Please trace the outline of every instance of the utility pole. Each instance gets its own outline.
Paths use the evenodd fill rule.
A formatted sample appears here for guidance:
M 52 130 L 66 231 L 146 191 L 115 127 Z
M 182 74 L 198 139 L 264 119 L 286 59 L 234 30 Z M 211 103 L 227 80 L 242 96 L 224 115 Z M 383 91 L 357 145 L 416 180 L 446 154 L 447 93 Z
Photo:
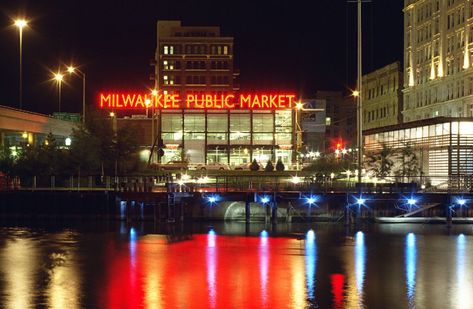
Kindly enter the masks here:
M 357 39 L 358 50 L 357 55 L 357 90 L 359 94 L 357 97 L 357 136 L 358 158 L 358 183 L 360 187 L 362 180 L 363 148 L 362 125 L 362 99 L 363 95 L 362 88 L 362 0 L 357 0 L 358 21 L 357 32 L 358 32 Z

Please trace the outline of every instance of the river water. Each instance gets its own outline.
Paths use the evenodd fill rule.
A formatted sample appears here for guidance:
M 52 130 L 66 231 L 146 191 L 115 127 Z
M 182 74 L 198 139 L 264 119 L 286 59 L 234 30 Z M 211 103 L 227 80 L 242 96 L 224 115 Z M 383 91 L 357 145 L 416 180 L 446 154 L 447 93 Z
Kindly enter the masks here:
M 281 224 L 275 227 L 255 224 L 196 224 L 188 226 L 151 226 L 104 223 L 14 225 L 0 227 L 0 308 L 258 308 L 473 308 L 473 226 L 457 225 L 450 230 L 441 225 L 370 225 L 346 228 L 338 224 Z

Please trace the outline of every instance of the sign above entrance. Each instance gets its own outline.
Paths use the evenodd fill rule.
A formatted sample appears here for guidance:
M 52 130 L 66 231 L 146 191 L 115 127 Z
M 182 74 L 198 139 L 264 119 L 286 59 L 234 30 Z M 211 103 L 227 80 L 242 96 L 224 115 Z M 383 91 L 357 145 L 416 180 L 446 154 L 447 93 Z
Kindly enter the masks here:
M 259 93 L 234 95 L 230 94 L 219 95 L 215 94 L 188 94 L 183 98 L 178 94 L 163 94 L 159 93 L 155 95 L 150 94 L 132 93 L 101 93 L 99 99 L 99 107 L 103 109 L 113 109 L 130 110 L 154 108 L 157 109 L 244 109 L 267 110 L 281 110 L 294 108 L 295 94 L 263 94 Z

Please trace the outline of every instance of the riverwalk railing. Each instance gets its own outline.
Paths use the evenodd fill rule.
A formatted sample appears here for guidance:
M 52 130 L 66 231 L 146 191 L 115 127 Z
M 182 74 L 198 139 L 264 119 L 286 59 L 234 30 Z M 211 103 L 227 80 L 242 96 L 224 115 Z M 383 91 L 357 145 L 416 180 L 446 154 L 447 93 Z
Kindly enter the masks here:
M 381 181 L 364 182 L 360 185 L 356 183 L 354 179 L 335 179 L 328 177 L 317 177 L 309 175 L 301 176 L 294 176 L 287 174 L 271 175 L 245 174 L 231 175 L 220 174 L 208 176 L 197 175 L 193 176 L 174 174 L 165 174 L 157 176 L 144 175 L 120 176 L 86 175 L 87 176 L 69 175 L 29 176 L 23 177 L 0 176 L 0 190 L 53 190 L 84 191 L 99 190 L 141 192 L 264 192 L 292 192 L 296 191 L 303 192 L 356 192 L 360 191 L 370 193 L 426 192 L 432 193 L 439 192 L 443 193 L 448 192 L 455 193 L 460 192 L 471 193 L 473 189 L 473 180 L 472 176 L 453 177 L 424 177 L 412 178 L 407 182 L 405 178 L 391 178 Z

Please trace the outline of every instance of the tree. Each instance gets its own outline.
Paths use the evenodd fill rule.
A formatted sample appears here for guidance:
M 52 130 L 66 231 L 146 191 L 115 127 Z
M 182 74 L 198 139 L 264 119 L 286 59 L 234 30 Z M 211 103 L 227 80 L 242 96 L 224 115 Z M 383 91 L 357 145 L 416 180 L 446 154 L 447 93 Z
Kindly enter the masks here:
M 274 171 L 274 167 L 271 161 L 269 160 L 268 159 L 266 166 L 265 165 L 265 170 L 266 172 L 270 172 Z
M 284 171 L 285 169 L 285 167 L 281 159 L 282 158 L 279 158 L 276 164 L 276 170 L 279 171 Z
M 250 170 L 253 171 L 258 171 L 260 167 L 256 160 L 257 159 L 254 159 L 251 164 L 250 166 Z
M 373 172 L 375 176 L 380 178 L 384 178 L 390 175 L 394 162 L 393 160 L 394 152 L 392 149 L 387 147 L 386 144 L 382 144 L 382 148 L 380 152 L 376 153 L 372 153 L 367 156 L 368 170 Z
M 406 143 L 403 147 L 398 150 L 397 156 L 400 162 L 400 166 L 395 172 L 396 176 L 408 177 L 406 178 L 409 183 L 409 178 L 418 175 L 420 171 L 419 166 L 419 162 L 417 156 L 414 151 L 410 143 Z

